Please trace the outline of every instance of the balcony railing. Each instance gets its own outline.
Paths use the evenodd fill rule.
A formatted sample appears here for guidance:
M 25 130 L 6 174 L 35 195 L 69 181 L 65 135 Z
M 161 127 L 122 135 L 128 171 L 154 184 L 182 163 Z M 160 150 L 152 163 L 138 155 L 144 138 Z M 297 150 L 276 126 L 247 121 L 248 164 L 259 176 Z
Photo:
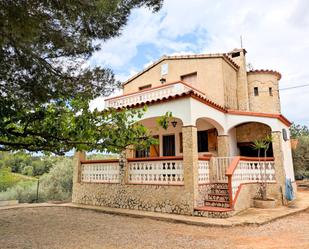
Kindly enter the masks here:
M 136 104 L 143 103 L 150 101 L 164 98 L 177 95 L 193 90 L 200 93 L 201 94 L 205 94 L 183 82 L 174 82 L 176 83 L 171 83 L 137 92 L 129 94 L 117 96 L 117 97 L 110 98 L 105 100 L 105 106 L 108 108 L 119 108 Z

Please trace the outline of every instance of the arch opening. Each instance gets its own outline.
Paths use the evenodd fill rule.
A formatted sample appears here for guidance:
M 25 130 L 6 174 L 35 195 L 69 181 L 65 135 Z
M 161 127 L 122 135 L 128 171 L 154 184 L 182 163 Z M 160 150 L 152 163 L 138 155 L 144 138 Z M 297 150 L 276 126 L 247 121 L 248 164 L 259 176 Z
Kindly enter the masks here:
M 254 146 L 254 142 L 258 140 L 260 141 L 266 138 L 266 136 L 271 135 L 272 130 L 270 126 L 260 122 L 248 122 L 242 123 L 237 125 L 230 129 L 228 133 L 230 138 L 230 150 L 232 155 L 236 155 L 250 157 L 258 157 L 259 150 Z M 271 142 L 268 149 L 266 151 L 266 157 L 273 157 L 273 147 Z M 260 156 L 263 157 L 266 150 L 262 148 L 260 151 Z
M 180 118 L 174 117 L 171 119 L 167 129 L 161 128 L 157 121 L 161 117 L 152 117 L 148 118 L 137 121 L 146 127 L 151 135 L 158 140 L 158 144 L 151 145 L 147 148 L 142 149 L 132 148 L 127 152 L 127 156 L 131 158 L 150 158 L 166 156 L 182 156 L 182 130 L 183 122 Z
M 218 152 L 218 134 L 223 133 L 223 129 L 222 126 L 215 121 L 211 119 L 203 117 L 202 118 L 198 118 L 196 121 L 197 133 L 197 145 L 198 153 L 200 157 L 211 155 L 217 156 Z

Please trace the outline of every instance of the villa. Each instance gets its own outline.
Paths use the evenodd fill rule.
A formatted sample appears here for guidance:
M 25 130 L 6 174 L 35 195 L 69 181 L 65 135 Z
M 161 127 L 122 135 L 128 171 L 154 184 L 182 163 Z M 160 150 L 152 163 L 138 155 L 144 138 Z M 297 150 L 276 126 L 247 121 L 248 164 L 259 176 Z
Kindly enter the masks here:
M 123 95 L 104 100 L 106 107 L 121 108 L 140 108 L 147 104 L 148 108 L 141 122 L 159 139 L 159 145 L 154 145 L 144 150 L 127 150 L 127 162 L 124 166 L 117 160 L 86 160 L 84 152 L 76 152 L 73 185 L 73 203 L 161 212 L 211 217 L 228 217 L 240 211 L 253 206 L 253 200 L 256 196 L 259 182 L 267 180 L 267 190 L 268 196 L 277 200 L 277 205 L 285 205 L 287 201 L 285 197 L 285 181 L 290 178 L 296 191 L 288 127 L 292 124 L 281 114 L 279 88 L 280 73 L 270 70 L 246 70 L 246 49 L 235 49 L 228 53 L 179 56 L 164 56 L 133 77 L 123 83 Z M 266 158 L 259 159 L 252 145 L 255 140 L 263 138 L 269 134 L 273 137 Z M 156 119 L 168 111 L 172 112 L 173 118 L 167 130 L 157 127 Z

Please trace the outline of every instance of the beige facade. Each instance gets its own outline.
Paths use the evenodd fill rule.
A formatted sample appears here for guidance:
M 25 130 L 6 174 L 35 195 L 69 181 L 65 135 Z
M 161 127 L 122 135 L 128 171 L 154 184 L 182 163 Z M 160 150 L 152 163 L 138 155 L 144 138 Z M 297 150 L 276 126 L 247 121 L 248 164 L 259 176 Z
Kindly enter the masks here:
M 274 71 L 264 70 L 246 71 L 246 50 L 236 49 L 229 53 L 223 54 L 180 56 L 165 56 L 123 84 L 124 94 L 106 101 L 108 107 L 121 108 L 138 108 L 146 104 L 148 108 L 143 118 L 135 120 L 148 128 L 151 134 L 158 138 L 159 144 L 141 151 L 136 150 L 132 147 L 125 152 L 129 161 L 124 160 L 124 165 L 106 161 L 94 162 L 89 161 L 84 166 L 80 161 L 85 159 L 83 154 L 77 155 L 74 172 L 73 202 L 85 204 L 182 214 L 223 218 L 252 206 L 253 200 L 257 195 L 258 182 L 267 181 L 268 197 L 278 199 L 278 205 L 286 205 L 285 192 L 285 181 L 287 177 L 294 181 L 294 176 L 288 128 L 291 123 L 280 114 L 280 102 L 278 86 L 281 75 Z M 273 139 L 265 161 L 256 158 L 258 154 L 251 146 L 255 140 L 264 138 L 268 135 L 272 135 Z M 167 112 L 171 112 L 173 116 L 167 129 L 158 126 L 156 119 Z M 263 168 L 267 175 L 262 174 Z

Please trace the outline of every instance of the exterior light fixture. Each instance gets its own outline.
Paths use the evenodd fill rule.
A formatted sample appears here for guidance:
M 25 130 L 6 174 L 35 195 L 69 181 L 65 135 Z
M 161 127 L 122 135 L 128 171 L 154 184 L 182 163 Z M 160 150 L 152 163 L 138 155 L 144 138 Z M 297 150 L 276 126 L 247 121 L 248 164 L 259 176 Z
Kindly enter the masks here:
M 175 120 L 174 119 L 171 123 L 174 128 L 177 126 L 177 121 Z
M 163 84 L 167 81 L 166 80 L 165 78 L 161 78 L 160 80 L 161 84 Z

